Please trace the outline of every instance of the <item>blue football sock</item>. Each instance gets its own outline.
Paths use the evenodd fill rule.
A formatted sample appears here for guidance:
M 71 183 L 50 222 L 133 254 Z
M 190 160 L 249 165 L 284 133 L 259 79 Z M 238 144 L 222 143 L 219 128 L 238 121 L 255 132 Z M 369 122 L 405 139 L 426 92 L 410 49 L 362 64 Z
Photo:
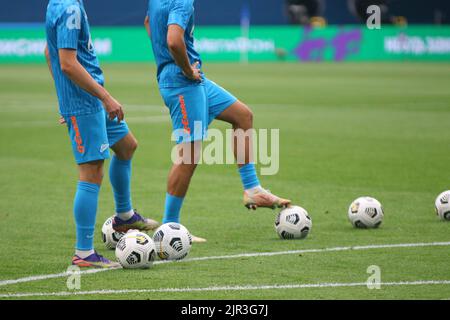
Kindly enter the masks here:
M 239 168 L 240 177 L 245 190 L 246 190 L 259 186 L 260 184 L 259 180 L 257 176 L 255 166 L 253 163 L 249 163 Z
M 174 222 L 179 223 L 180 219 L 179 217 L 180 215 L 180 211 L 183 203 L 184 197 L 179 197 L 171 195 L 168 193 L 166 193 L 165 208 L 164 216 L 163 219 L 163 223 Z
M 86 182 L 78 181 L 77 190 L 74 201 L 74 214 L 76 226 L 76 250 L 89 250 L 93 249 L 94 233 L 98 203 L 98 199 L 100 187 L 99 185 Z
M 114 156 L 113 156 L 111 161 L 109 170 L 110 180 L 113 190 L 116 208 L 116 213 L 120 214 L 123 213 L 127 213 L 132 210 L 130 185 L 131 175 L 131 160 L 121 160 Z

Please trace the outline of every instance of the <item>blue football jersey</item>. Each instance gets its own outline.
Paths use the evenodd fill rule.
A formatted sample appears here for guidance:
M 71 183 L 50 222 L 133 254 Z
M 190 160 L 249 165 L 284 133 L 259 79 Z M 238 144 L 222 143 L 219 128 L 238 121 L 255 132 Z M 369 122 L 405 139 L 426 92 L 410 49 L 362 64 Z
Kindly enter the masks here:
M 157 65 L 157 77 L 160 88 L 180 87 L 199 84 L 197 82 L 187 79 L 183 74 L 181 68 L 177 66 L 168 48 L 167 41 L 168 26 L 175 23 L 185 30 L 184 40 L 186 44 L 188 56 L 191 64 L 198 61 L 201 68 L 201 61 L 200 56 L 194 48 L 194 0 L 149 0 L 148 15 L 150 22 L 150 29 L 152 46 Z
M 61 115 L 68 116 L 84 115 L 98 112 L 102 107 L 101 101 L 84 90 L 71 81 L 62 71 L 60 66 L 59 49 L 72 49 L 77 51 L 77 58 L 79 62 L 93 78 L 97 82 L 103 86 L 104 78 L 97 59 L 91 38 L 88 20 L 83 4 L 82 0 L 50 0 L 48 4 L 46 18 L 46 26 L 47 44 L 50 56 L 52 70 L 60 108 Z

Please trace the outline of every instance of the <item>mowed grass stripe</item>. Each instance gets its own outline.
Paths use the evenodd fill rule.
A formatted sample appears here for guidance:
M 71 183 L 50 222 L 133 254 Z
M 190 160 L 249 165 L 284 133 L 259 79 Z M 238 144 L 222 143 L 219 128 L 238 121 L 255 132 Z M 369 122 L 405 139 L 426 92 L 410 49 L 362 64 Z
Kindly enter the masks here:
M 342 251 L 380 249 L 405 248 L 425 247 L 446 246 L 450 246 L 450 242 L 433 242 L 429 243 L 414 243 L 392 244 L 369 245 L 363 246 L 355 246 L 337 247 L 317 249 L 309 249 L 271 252 L 247 253 L 233 255 L 215 256 L 192 258 L 179 261 L 158 261 L 154 263 L 156 265 L 166 263 L 177 263 L 201 261 L 215 260 L 236 259 L 246 257 L 263 257 L 283 255 L 287 255 L 309 253 L 318 253 Z M 65 277 L 66 277 L 74 273 L 62 272 L 62 273 L 32 276 L 16 279 L 0 281 L 0 286 L 3 286 L 21 283 Z M 80 274 L 91 274 L 117 269 L 94 269 L 92 270 L 81 271 Z

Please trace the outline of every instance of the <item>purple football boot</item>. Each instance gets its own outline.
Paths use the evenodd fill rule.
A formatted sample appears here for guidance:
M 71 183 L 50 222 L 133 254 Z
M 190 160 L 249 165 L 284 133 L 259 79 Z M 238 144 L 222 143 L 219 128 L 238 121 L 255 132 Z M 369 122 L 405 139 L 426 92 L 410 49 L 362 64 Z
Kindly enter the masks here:
M 135 209 L 133 216 L 129 219 L 124 221 L 117 216 L 114 216 L 112 226 L 115 231 L 125 233 L 129 230 L 133 229 L 136 230 L 143 231 L 154 230 L 159 227 L 159 223 L 153 219 L 143 218 Z
M 94 252 L 94 253 L 83 259 L 76 255 L 73 256 L 72 260 L 72 264 L 81 268 L 119 268 L 121 267 L 119 263 L 111 261 L 108 259 L 100 255 L 96 252 Z

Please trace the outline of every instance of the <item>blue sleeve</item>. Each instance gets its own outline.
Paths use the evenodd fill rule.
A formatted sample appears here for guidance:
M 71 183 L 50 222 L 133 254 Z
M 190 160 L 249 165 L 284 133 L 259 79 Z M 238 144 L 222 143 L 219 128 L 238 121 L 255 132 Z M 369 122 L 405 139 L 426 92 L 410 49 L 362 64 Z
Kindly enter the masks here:
M 66 8 L 56 23 L 57 35 L 57 45 L 58 49 L 77 49 L 78 45 L 78 41 L 81 29 L 82 17 L 82 13 L 79 4 L 72 4 Z
M 193 0 L 174 0 L 169 11 L 169 15 L 167 25 L 176 24 L 185 30 L 194 11 Z

